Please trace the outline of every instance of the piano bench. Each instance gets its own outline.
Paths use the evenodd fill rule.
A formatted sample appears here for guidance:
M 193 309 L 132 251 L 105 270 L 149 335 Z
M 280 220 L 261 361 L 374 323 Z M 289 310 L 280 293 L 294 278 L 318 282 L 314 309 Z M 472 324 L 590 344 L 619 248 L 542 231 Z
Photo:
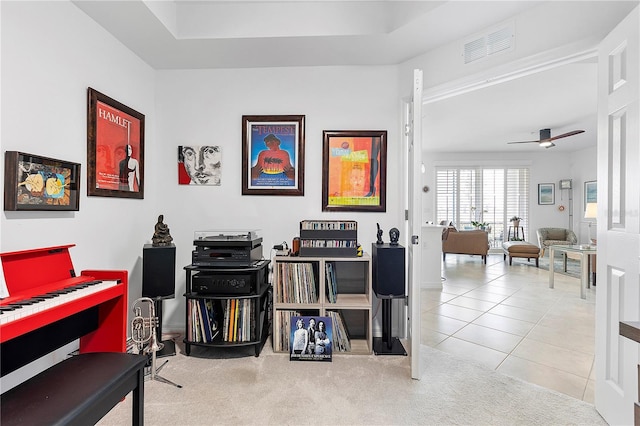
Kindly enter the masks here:
M 144 369 L 148 360 L 147 356 L 124 353 L 101 352 L 81 354 L 62 361 L 5 393 L 0 396 L 0 422 L 3 426 L 18 425 L 59 425 L 85 425 L 94 424 L 105 415 L 130 392 L 133 391 L 132 425 L 143 425 L 144 391 Z

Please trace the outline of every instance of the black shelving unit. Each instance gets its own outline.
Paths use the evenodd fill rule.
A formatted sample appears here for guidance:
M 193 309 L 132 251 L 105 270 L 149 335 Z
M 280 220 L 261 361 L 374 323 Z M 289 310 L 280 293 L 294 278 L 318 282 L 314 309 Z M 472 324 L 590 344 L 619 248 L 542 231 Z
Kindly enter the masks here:
M 254 345 L 255 349 L 255 356 L 258 357 L 270 333 L 271 325 L 272 288 L 268 281 L 267 268 L 270 260 L 263 260 L 250 267 L 203 267 L 191 265 L 185 266 L 186 276 L 186 291 L 184 295 L 186 303 L 186 329 L 184 341 L 186 355 L 190 356 L 191 346 L 214 347 L 233 347 Z M 199 306 L 202 301 L 213 309 L 206 313 L 212 317 L 210 325 L 216 324 L 217 333 L 212 331 L 213 338 L 209 341 L 201 334 L 199 339 L 194 331 L 193 310 Z M 200 274 L 206 277 L 210 285 L 205 289 L 198 284 L 194 285 L 194 279 Z M 240 311 L 246 315 L 243 323 L 240 313 L 233 322 L 228 314 L 236 311 L 235 306 L 241 306 Z M 242 327 L 245 338 L 240 338 Z M 228 304 L 227 301 L 234 301 L 234 305 Z M 237 333 L 229 333 L 230 328 Z M 198 311 L 201 316 L 206 314 Z

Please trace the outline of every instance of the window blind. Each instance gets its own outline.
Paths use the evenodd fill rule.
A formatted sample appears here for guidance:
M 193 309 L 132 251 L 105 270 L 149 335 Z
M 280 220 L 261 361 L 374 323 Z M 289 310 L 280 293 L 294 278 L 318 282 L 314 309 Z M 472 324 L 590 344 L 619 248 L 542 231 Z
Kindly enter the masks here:
M 514 216 L 522 217 L 520 226 L 526 227 L 528 222 L 529 198 L 529 168 L 490 167 L 436 167 L 436 213 L 438 222 L 451 222 L 459 229 L 473 229 L 475 224 L 483 224 L 488 232 L 493 247 L 500 247 L 502 242 L 507 240 L 510 223 L 509 219 Z

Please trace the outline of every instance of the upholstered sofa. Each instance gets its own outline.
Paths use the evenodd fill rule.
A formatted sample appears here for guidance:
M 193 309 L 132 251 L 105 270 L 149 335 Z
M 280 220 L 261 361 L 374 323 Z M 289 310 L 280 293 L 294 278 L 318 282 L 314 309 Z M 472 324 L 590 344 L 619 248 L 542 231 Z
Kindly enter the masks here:
M 577 235 L 571 230 L 563 228 L 539 228 L 537 231 L 537 237 L 539 246 L 541 250 L 539 255 L 543 258 L 545 250 L 551 245 L 570 245 L 577 244 Z
M 481 230 L 463 231 L 458 231 L 454 228 L 447 228 L 443 234 L 442 249 L 444 261 L 447 253 L 456 254 L 462 254 L 477 255 L 481 256 L 484 263 L 486 264 L 488 249 L 489 249 L 488 234 L 487 232 Z

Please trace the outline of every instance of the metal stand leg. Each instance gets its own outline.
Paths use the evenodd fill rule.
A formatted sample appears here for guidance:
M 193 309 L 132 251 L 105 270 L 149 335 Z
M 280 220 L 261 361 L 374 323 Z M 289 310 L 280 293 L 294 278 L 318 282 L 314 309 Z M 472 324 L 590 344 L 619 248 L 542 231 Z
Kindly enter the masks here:
M 156 353 L 158 349 L 156 342 L 155 329 L 152 339 L 151 345 L 152 357 L 152 361 L 150 369 L 150 379 L 158 381 L 175 386 L 175 387 L 182 388 L 182 386 L 175 383 L 157 374 L 168 362 L 167 359 L 160 367 L 156 368 L 156 360 L 157 358 Z

